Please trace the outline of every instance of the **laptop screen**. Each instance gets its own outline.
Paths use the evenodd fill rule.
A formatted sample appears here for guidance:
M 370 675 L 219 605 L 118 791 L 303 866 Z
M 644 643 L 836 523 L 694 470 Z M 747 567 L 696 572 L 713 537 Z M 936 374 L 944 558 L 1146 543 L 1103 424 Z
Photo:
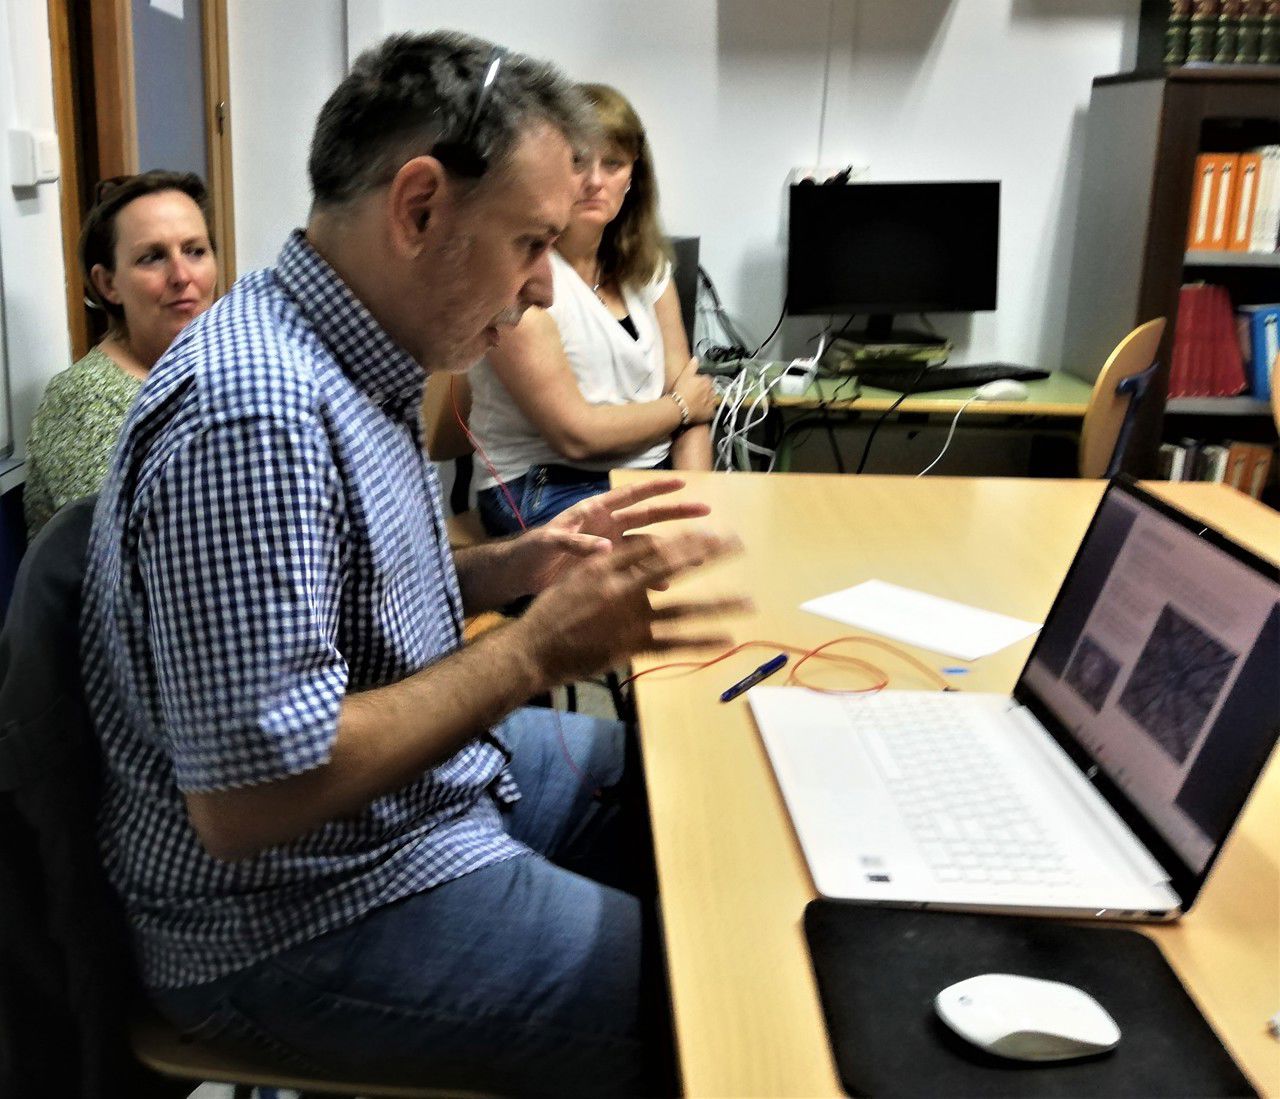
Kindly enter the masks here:
M 1134 488 L 1114 482 L 1107 490 L 1014 693 L 1031 706 L 1082 766 L 1095 765 L 1122 800 L 1130 803 L 1151 830 L 1176 854 L 1192 878 L 1201 878 L 1231 828 L 1280 731 L 1280 591 L 1275 568 Z

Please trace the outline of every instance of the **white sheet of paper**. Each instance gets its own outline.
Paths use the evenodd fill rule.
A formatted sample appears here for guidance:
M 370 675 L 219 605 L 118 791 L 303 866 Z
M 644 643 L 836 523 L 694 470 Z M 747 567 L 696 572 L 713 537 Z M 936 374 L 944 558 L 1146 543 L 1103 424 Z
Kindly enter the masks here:
M 870 580 L 844 590 L 812 599 L 802 604 L 801 609 L 909 644 L 968 661 L 993 653 L 1036 632 L 1041 624 L 1021 620 L 878 580 Z

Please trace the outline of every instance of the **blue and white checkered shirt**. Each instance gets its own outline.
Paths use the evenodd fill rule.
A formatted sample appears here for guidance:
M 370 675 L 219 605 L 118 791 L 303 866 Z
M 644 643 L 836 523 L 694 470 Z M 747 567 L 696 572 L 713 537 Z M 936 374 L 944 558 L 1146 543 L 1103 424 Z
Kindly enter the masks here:
M 499 733 L 482 736 L 408 786 L 294 841 L 238 862 L 218 862 L 204 851 L 187 817 L 183 794 L 272 782 L 325 764 L 346 693 L 399 681 L 455 650 L 460 643 L 461 599 L 443 522 L 438 481 L 421 448 L 419 415 L 424 372 L 382 329 L 299 233 L 293 234 L 274 268 L 249 275 L 185 330 L 151 373 L 129 418 L 96 511 L 85 590 L 83 658 L 88 699 L 106 760 L 101 836 L 107 870 L 127 908 L 147 985 L 163 989 L 205 982 L 357 920 L 372 909 L 525 851 L 504 832 L 498 806 L 519 797 Z

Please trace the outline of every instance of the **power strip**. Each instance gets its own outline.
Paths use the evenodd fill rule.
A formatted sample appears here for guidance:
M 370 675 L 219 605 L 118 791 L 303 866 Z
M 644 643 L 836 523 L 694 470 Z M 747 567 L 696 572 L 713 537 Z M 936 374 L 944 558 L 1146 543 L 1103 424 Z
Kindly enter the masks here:
M 778 393 L 791 397 L 797 397 L 802 396 L 811 383 L 812 373 L 808 370 L 788 366 L 779 378 L 777 388 Z

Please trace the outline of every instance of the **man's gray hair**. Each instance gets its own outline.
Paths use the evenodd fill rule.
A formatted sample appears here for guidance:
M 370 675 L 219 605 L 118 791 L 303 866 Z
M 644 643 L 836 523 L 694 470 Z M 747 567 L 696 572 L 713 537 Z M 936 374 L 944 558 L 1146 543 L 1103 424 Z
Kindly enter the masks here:
M 408 160 L 438 149 L 467 147 L 468 156 L 457 165 L 441 156 L 445 167 L 472 177 L 504 166 L 522 133 L 543 122 L 561 132 L 576 151 L 586 148 L 594 138 L 597 125 L 593 111 L 572 84 L 553 65 L 514 53 L 497 52 L 491 43 L 459 32 L 394 35 L 362 54 L 320 110 L 308 160 L 315 206 L 339 206 L 388 183 Z M 478 117 L 474 114 L 485 78 L 496 55 L 502 56 Z

